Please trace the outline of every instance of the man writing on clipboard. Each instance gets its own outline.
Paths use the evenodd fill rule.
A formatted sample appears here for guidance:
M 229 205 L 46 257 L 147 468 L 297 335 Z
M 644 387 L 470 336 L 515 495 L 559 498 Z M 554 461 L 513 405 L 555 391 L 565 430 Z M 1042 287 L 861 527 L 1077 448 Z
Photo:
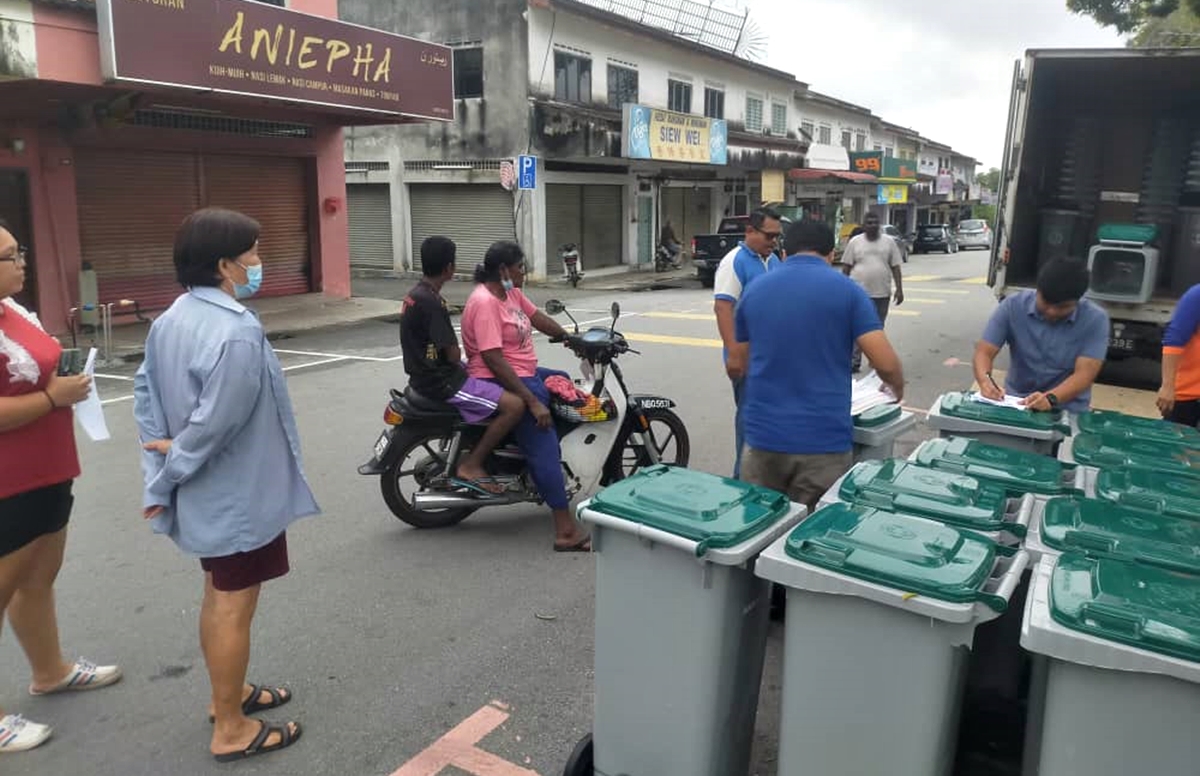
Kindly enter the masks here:
M 1086 265 L 1082 261 L 1067 259 L 1050 262 L 1039 272 L 1036 290 L 1023 290 L 1003 300 L 991 317 L 975 350 L 973 364 L 975 377 L 981 396 L 998 401 L 1004 399 L 1006 393 L 1024 397 L 1024 406 L 1035 411 L 1065 410 L 1072 413 L 1086 412 L 1090 407 L 1091 390 L 1102 368 L 1107 351 L 1110 327 L 1108 314 L 1096 304 L 1083 298 L 1088 289 L 1090 277 Z M 995 358 L 1006 344 L 1010 349 L 1010 365 L 1003 390 L 992 376 Z

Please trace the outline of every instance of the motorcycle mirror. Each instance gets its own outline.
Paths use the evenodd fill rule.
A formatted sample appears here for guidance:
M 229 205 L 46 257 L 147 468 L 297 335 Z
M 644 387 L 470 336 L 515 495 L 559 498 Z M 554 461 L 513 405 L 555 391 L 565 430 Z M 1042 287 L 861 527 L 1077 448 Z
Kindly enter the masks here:
M 553 315 L 562 314 L 566 309 L 564 303 L 556 299 L 550 299 L 545 304 L 545 308 L 548 314 Z
M 611 308 L 611 316 L 615 323 L 617 319 L 619 319 L 621 312 L 620 306 L 618 302 L 613 302 Z

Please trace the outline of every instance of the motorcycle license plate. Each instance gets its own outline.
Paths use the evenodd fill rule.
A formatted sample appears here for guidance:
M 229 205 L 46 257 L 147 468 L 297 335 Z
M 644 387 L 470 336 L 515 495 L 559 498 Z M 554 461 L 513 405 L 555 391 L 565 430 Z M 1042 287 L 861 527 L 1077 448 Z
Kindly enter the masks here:
M 387 450 L 390 443 L 390 431 L 385 430 L 379 437 L 374 446 L 374 452 L 377 460 L 382 460 Z

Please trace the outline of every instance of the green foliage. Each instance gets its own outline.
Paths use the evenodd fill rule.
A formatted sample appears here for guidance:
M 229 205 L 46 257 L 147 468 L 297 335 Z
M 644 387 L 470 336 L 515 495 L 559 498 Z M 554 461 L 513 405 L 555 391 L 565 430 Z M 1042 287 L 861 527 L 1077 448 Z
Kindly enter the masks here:
M 995 221 L 997 209 L 995 205 L 985 205 L 980 204 L 972 206 L 972 218 L 981 219 L 985 220 L 989 225 L 993 225 Z
M 1000 170 L 994 167 L 984 173 L 979 173 L 976 178 L 976 182 L 983 188 L 991 191 L 994 193 L 998 192 L 1000 179 Z
M 1194 14 L 1200 16 L 1200 0 L 1067 0 L 1067 7 L 1072 12 L 1093 17 L 1100 25 L 1113 27 L 1123 33 L 1136 33 L 1153 20 L 1167 17 L 1182 7 L 1189 9 Z
M 1200 16 L 1187 5 L 1182 5 L 1166 17 L 1150 19 L 1130 40 L 1128 45 L 1139 48 L 1167 48 L 1200 46 Z

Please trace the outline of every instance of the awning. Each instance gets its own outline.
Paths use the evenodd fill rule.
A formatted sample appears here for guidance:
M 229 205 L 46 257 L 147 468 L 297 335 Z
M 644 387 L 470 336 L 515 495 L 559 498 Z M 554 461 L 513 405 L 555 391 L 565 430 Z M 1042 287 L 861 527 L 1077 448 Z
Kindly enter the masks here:
M 841 170 L 831 170 L 808 168 L 794 168 L 788 172 L 788 180 L 799 181 L 827 181 L 858 184 L 877 184 L 879 179 L 872 175 Z

